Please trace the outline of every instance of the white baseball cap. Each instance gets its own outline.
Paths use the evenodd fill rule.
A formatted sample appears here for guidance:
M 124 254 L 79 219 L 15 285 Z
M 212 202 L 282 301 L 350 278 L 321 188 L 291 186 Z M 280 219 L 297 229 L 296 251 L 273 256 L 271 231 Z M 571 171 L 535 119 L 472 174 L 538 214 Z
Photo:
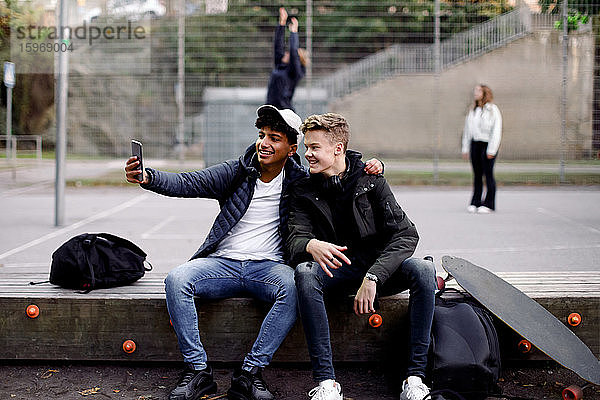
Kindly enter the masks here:
M 286 124 L 297 132 L 299 142 L 302 135 L 300 128 L 302 121 L 300 117 L 296 113 L 290 109 L 284 109 L 280 110 L 272 105 L 264 105 L 259 107 L 256 112 L 258 117 L 261 117 L 270 113 L 277 113 Z

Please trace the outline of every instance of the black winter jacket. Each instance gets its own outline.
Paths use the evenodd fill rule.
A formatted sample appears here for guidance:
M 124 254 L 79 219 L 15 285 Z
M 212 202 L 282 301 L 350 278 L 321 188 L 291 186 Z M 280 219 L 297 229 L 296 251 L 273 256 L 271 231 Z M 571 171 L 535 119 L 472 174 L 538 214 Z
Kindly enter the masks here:
M 364 172 L 360 153 L 349 150 L 347 156 L 355 173 L 360 173 L 356 183 L 353 199 L 353 215 L 349 216 L 356 225 L 359 237 L 355 239 L 373 245 L 365 259 L 371 259 L 372 263 L 367 271 L 377 276 L 381 285 L 397 270 L 403 261 L 413 255 L 418 242 L 418 234 L 416 228 L 398 204 L 383 175 L 369 175 Z M 324 187 L 318 179 L 305 178 L 295 184 L 291 192 L 288 244 L 292 267 L 306 261 L 312 261 L 312 256 L 305 251 L 309 241 L 314 238 L 336 244 L 337 238 L 330 207 L 327 201 Z
M 246 153 L 237 160 L 230 160 L 199 171 L 176 173 L 167 172 L 146 168 L 150 180 L 148 184 L 140 185 L 144 188 L 163 195 L 173 197 L 198 198 L 209 198 L 218 200 L 221 209 L 215 220 L 211 229 L 202 245 L 190 259 L 205 257 L 215 251 L 219 243 L 224 239 L 226 235 L 239 221 L 245 213 L 253 196 L 256 182 L 260 175 L 255 145 L 247 147 Z M 298 154 L 288 159 L 284 167 L 285 173 L 279 209 L 280 220 L 279 231 L 283 241 L 284 255 L 287 262 L 288 256 L 285 248 L 285 244 L 288 232 L 287 225 L 289 202 L 289 190 L 294 182 L 308 176 L 306 169 L 302 166 Z

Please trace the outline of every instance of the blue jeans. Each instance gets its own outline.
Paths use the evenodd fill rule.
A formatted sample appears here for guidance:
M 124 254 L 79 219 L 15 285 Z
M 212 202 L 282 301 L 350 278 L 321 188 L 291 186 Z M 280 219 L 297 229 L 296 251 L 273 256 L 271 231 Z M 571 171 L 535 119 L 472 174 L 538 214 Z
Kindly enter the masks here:
M 360 287 L 366 271 L 345 264 L 338 269 L 332 269 L 333 278 L 328 277 L 317 262 L 306 262 L 297 266 L 295 273 L 300 316 L 305 332 L 315 383 L 328 379 L 335 379 L 335 375 L 332 360 L 329 326 L 324 299 L 324 293 L 339 290 L 343 291 L 356 290 Z M 436 282 L 434 266 L 432 262 L 416 258 L 409 258 L 403 262 L 396 272 L 389 278 L 381 288 L 378 286 L 379 295 L 389 295 L 409 289 L 410 347 L 407 377 L 411 375 L 425 377 L 430 339 L 430 333 L 434 310 Z
M 207 368 L 207 355 L 200 339 L 197 314 L 194 297 L 205 299 L 222 299 L 236 297 L 250 297 L 273 304 L 263 321 L 257 338 L 251 350 L 245 357 L 242 368 L 248 370 L 254 367 L 264 367 L 269 364 L 274 354 L 292 327 L 297 317 L 297 295 L 294 280 L 294 273 L 291 267 L 270 260 L 256 261 L 238 261 L 224 258 L 210 257 L 191 260 L 173 269 L 165 279 L 166 298 L 168 311 L 177 336 L 180 350 L 186 363 L 197 370 Z

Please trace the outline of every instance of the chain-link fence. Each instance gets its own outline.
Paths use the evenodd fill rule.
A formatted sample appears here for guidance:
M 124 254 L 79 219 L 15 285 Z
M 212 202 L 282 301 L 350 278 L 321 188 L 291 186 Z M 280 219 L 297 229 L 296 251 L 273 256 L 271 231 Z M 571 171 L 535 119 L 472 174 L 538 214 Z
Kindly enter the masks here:
M 458 160 L 465 115 L 473 101 L 472 90 L 479 82 L 490 85 L 503 118 L 503 134 L 500 155 L 505 160 L 565 162 L 597 160 L 600 149 L 600 51 L 598 6 L 591 2 L 567 4 L 568 33 L 563 30 L 563 3 L 531 0 L 517 3 L 503 0 L 473 1 L 309 0 L 305 1 L 175 0 L 165 3 L 155 0 L 73 0 L 68 4 L 71 32 L 69 57 L 67 133 L 68 155 L 122 157 L 129 154 L 129 138 L 142 140 L 146 156 L 163 158 L 180 157 L 204 159 L 208 164 L 237 155 L 255 136 L 253 109 L 265 102 L 267 84 L 274 65 L 273 38 L 280 6 L 299 19 L 300 46 L 308 49 L 311 59 L 293 102 L 302 118 L 313 112 L 336 111 L 348 117 L 352 130 L 351 146 L 385 159 Z M 55 132 L 54 103 L 39 93 L 53 91 L 54 63 L 43 64 L 32 51 L 19 64 L 51 67 L 48 71 L 18 74 L 13 96 L 14 134 L 42 134 L 47 150 L 53 146 Z M 4 49 L 0 54 L 7 60 L 25 51 L 27 43 L 52 39 L 51 34 L 28 30 L 30 26 L 56 27 L 55 4 L 50 0 L 36 4 L 38 23 L 24 17 L 25 5 L 19 2 L 12 19 L 1 18 Z M 57 58 L 55 50 L 45 56 Z M 290 32 L 286 27 L 286 46 Z

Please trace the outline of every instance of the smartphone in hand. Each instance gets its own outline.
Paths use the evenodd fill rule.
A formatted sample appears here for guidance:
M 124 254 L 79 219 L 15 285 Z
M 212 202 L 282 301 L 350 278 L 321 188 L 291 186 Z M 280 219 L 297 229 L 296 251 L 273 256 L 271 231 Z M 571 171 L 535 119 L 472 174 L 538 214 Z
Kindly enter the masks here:
M 139 170 L 143 171 L 143 152 L 142 149 L 143 148 L 142 143 L 136 140 L 131 140 L 132 157 L 133 156 L 135 156 L 139 162 L 140 163 L 138 167 Z M 143 179 L 143 172 L 142 173 L 138 175 L 134 178 L 141 182 Z

